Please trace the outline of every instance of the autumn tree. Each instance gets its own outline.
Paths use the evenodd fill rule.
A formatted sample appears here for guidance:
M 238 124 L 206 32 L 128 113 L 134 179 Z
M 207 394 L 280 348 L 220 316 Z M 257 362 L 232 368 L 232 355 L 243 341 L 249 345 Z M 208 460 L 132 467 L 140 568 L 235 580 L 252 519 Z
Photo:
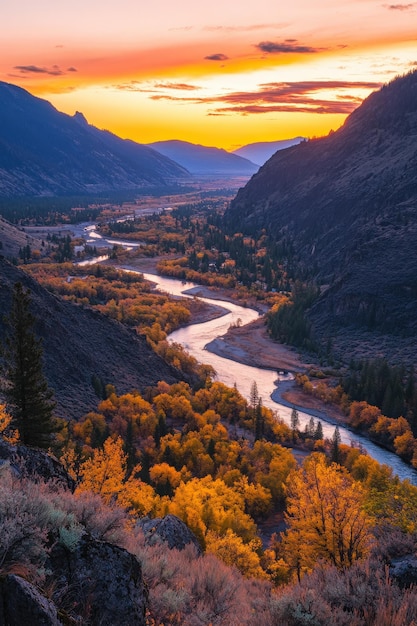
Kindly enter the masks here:
M 42 368 L 42 360 L 43 352 L 40 340 L 34 335 L 33 328 L 35 319 L 30 310 L 30 294 L 19 281 L 14 287 L 10 314 L 7 321 L 9 329 L 6 344 L 5 358 L 6 364 L 6 377 L 9 383 L 5 389 L 12 418 L 12 426 L 18 430 L 21 442 L 26 445 L 47 448 L 52 444 L 57 427 L 53 414 L 55 404 L 52 398 L 53 394 L 48 387 Z
M 155 505 L 155 493 L 151 486 L 144 483 L 134 476 L 141 470 L 139 466 L 135 467 L 131 475 L 127 478 L 127 456 L 123 449 L 123 442 L 121 438 L 113 439 L 109 437 L 104 443 L 102 448 L 95 449 L 91 458 L 87 459 L 80 467 L 79 474 L 81 479 L 76 492 L 90 491 L 100 495 L 107 504 L 115 500 L 121 505 L 134 510 L 143 515 L 150 513 Z
M 364 492 L 362 486 L 351 478 L 345 469 L 334 464 L 328 465 L 324 455 L 315 454 L 307 460 L 303 468 L 290 474 L 287 483 L 287 511 L 285 516 L 288 528 L 283 535 L 282 548 L 284 557 L 290 568 L 295 571 L 299 580 L 302 573 L 312 570 L 318 560 L 324 560 L 339 568 L 351 566 L 356 560 L 364 557 L 367 551 L 370 537 L 369 520 L 363 509 L 364 501 Z

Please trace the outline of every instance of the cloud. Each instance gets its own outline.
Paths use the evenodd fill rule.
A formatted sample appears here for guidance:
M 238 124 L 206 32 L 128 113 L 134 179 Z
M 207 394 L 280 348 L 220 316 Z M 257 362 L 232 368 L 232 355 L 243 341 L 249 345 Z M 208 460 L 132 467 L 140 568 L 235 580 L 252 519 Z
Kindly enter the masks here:
M 357 95 L 350 93 L 343 93 L 344 90 L 363 89 L 375 89 L 380 87 L 382 83 L 362 81 L 302 81 L 300 82 L 276 83 L 267 83 L 259 85 L 257 90 L 245 92 L 234 92 L 212 97 L 182 97 L 164 93 L 149 96 L 154 100 L 166 100 L 177 102 L 210 105 L 215 105 L 207 114 L 212 115 L 227 115 L 232 113 L 244 115 L 277 112 L 305 112 L 321 114 L 350 114 L 363 100 Z M 326 95 L 329 91 L 335 91 L 333 98 Z M 325 97 L 320 97 L 320 92 L 326 92 Z
M 216 53 L 203 57 L 207 60 L 214 61 L 223 61 L 228 60 L 228 58 L 225 54 L 221 53 Z
M 389 10 L 408 11 L 413 10 L 416 5 L 416 3 L 410 3 L 406 4 L 389 4 L 391 5 L 384 4 L 383 6 Z
M 160 89 L 183 90 L 188 90 L 186 91 L 196 90 L 200 89 L 200 87 L 195 85 L 184 83 L 168 83 L 161 82 L 163 83 L 157 83 L 154 85 L 155 89 Z
M 61 69 L 58 65 L 54 65 L 49 68 L 47 67 L 42 67 L 34 65 L 17 65 L 12 69 L 18 70 L 22 74 L 43 74 L 53 76 L 59 76 L 63 75 L 67 72 L 77 72 L 76 68 L 72 67 L 68 68 L 66 71 Z
M 274 54 L 301 53 L 304 54 L 314 54 L 324 49 L 322 48 L 316 48 L 309 46 L 303 45 L 299 45 L 296 39 L 287 39 L 283 42 L 279 43 L 278 42 L 264 41 L 254 45 L 254 46 L 263 52 Z
M 199 86 L 188 83 L 160 82 L 143 82 L 134 80 L 127 83 L 124 83 L 112 85 L 112 87 L 118 90 L 142 93 L 158 94 L 162 90 L 193 91 L 201 88 Z M 170 99 L 170 96 L 166 97 Z
M 268 24 L 257 24 L 245 26 L 221 26 L 223 25 L 215 26 L 207 26 L 203 28 L 204 31 L 213 32 L 250 32 L 262 30 L 279 29 L 285 28 L 288 24 L 287 23 L 275 24 L 270 23 Z

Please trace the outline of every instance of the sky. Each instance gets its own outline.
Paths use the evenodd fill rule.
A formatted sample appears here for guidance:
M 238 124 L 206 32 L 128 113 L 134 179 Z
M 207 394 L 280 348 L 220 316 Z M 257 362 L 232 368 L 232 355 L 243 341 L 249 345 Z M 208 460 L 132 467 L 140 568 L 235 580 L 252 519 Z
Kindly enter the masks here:
M 251 142 L 285 140 L 296 136 L 317 137 L 337 129 L 367 95 L 395 77 L 417 68 L 417 2 L 392 3 L 374 0 L 259 0 L 244 1 L 214 0 L 200 4 L 193 0 L 70 0 L 15 0 L 2 7 L 0 27 L 0 80 L 23 87 L 34 95 L 49 100 L 58 110 L 72 115 L 77 111 L 82 112 L 90 124 L 142 143 L 174 139 L 232 150 Z

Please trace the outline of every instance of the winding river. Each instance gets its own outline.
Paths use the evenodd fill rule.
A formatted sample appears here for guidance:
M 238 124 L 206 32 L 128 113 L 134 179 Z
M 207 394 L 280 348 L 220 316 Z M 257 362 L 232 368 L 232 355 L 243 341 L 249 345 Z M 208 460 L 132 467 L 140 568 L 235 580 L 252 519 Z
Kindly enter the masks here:
M 257 311 L 228 302 L 200 297 L 201 300 L 210 304 L 223 307 L 226 311 L 224 315 L 208 322 L 193 324 L 175 331 L 169 335 L 168 339 L 183 345 L 187 351 L 199 361 L 213 366 L 217 375 L 217 379 L 229 386 L 236 385 L 242 395 L 249 400 L 251 388 L 255 380 L 263 404 L 274 411 L 289 424 L 292 408 L 273 400 L 274 390 L 276 395 L 277 386 L 287 386 L 292 375 L 278 376 L 276 371 L 252 367 L 217 355 L 207 350 L 206 346 L 215 339 L 225 334 L 230 326 L 238 321 L 243 325 L 255 320 L 259 315 Z M 407 479 L 417 486 L 417 472 L 406 464 L 396 455 L 375 445 L 367 439 L 339 425 L 341 440 L 345 443 L 359 444 L 379 463 L 389 465 L 401 479 Z M 195 284 L 157 275 L 144 273 L 144 277 L 156 284 L 158 289 L 174 296 L 195 297 L 191 292 L 199 287 Z M 102 247 L 114 242 L 104 241 L 92 224 L 82 224 L 81 227 L 90 242 Z M 325 437 L 331 437 L 334 431 L 335 425 L 330 419 L 326 420 L 320 416 Z M 308 423 L 312 415 L 316 417 L 314 411 L 298 410 L 301 428 Z M 132 247 L 131 242 L 117 240 L 118 245 L 128 248 Z M 98 261 L 108 257 L 100 257 Z M 131 271 L 126 268 L 119 268 Z
M 279 416 L 289 424 L 292 408 L 274 401 L 271 396 L 278 385 L 285 385 L 289 376 L 278 376 L 277 371 L 258 368 L 242 364 L 232 360 L 221 357 L 207 350 L 206 346 L 214 339 L 225 334 L 231 324 L 235 324 L 239 318 L 243 325 L 255 320 L 259 315 L 257 311 L 228 302 L 205 298 L 199 298 L 205 302 L 223 307 L 229 311 L 224 315 L 211 321 L 198 324 L 193 324 L 175 331 L 169 335 L 168 340 L 182 344 L 190 354 L 199 361 L 212 365 L 217 373 L 217 379 L 231 387 L 235 384 L 244 397 L 249 399 L 251 386 L 255 380 L 263 405 L 276 411 Z M 342 441 L 348 444 L 352 442 L 360 445 L 375 459 L 380 463 L 389 465 L 401 479 L 407 479 L 417 486 L 417 472 L 402 461 L 398 456 L 385 450 L 374 444 L 367 439 L 343 427 L 339 426 Z M 194 297 L 194 295 L 185 293 L 199 286 L 189 282 L 185 284 L 178 280 L 145 273 L 143 277 L 157 284 L 158 289 L 175 296 Z M 324 435 L 328 437 L 332 436 L 335 426 L 329 419 L 328 423 L 321 418 Z M 309 413 L 299 410 L 300 425 L 302 429 L 308 423 L 314 412 Z

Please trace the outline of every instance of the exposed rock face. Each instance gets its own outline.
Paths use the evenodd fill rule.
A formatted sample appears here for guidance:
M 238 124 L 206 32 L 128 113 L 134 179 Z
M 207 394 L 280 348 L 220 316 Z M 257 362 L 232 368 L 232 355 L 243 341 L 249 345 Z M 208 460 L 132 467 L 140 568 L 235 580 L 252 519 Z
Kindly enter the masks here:
M 47 482 L 51 481 L 63 488 L 73 491 L 75 487 L 75 483 L 57 459 L 43 451 L 38 449 L 29 448 L 23 445 L 13 446 L 5 442 L 0 436 L 0 465 L 5 462 L 8 462 L 13 472 L 20 478 L 27 478 L 36 482 L 42 481 Z
M 162 543 L 166 543 L 170 549 L 175 549 L 182 550 L 188 545 L 193 545 L 196 549 L 198 554 L 202 554 L 202 550 L 197 539 L 184 522 L 174 515 L 168 515 L 163 518 L 156 518 L 152 519 L 144 518 L 138 522 L 144 533 L 146 542 L 150 545 L 154 545 Z
M 34 586 L 20 577 L 15 575 L 7 575 L 2 581 L 0 578 L 0 626 L 61 626 L 61 622 L 58 618 L 56 608 L 53 603 L 48 600 L 39 593 Z
M 68 607 L 67 612 L 77 619 L 82 618 L 82 623 L 91 626 L 144 626 L 147 596 L 142 576 L 141 566 L 136 557 L 123 549 L 108 543 L 95 540 L 84 534 L 75 549 L 69 549 L 57 544 L 51 551 L 49 566 L 53 573 L 51 578 L 56 588 L 55 594 L 60 598 L 60 604 Z
M 390 566 L 390 576 L 396 580 L 400 587 L 407 588 L 417 584 L 417 558 L 414 554 L 395 559 L 392 560 Z

